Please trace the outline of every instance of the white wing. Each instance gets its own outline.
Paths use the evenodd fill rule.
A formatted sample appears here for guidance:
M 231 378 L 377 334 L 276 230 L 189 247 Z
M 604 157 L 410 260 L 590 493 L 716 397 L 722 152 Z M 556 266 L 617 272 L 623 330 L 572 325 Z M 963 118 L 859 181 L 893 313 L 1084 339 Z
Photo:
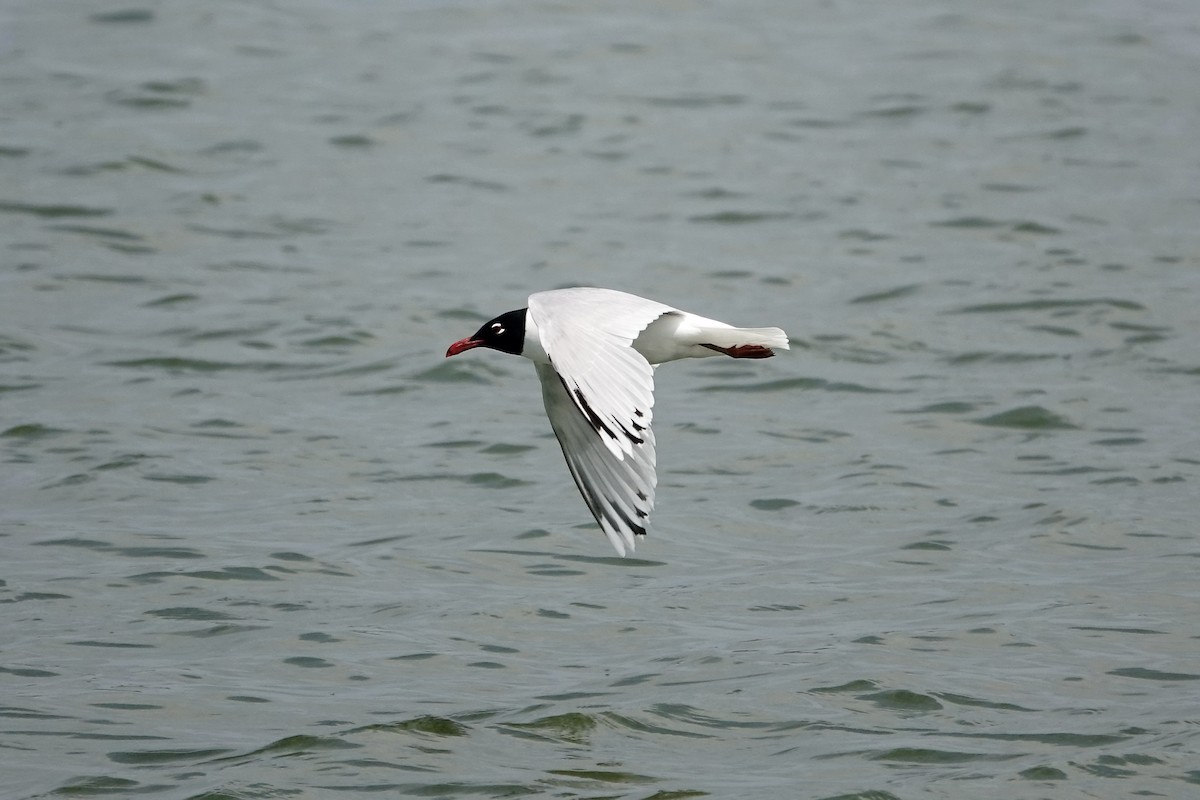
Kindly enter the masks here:
M 653 392 L 653 368 L 631 345 L 641 331 L 664 314 L 675 310 L 663 304 L 613 290 L 589 288 L 575 288 L 536 293 L 530 296 L 528 309 L 538 330 L 538 335 L 551 363 L 565 386 L 568 397 L 590 424 L 604 445 L 619 459 L 631 454 L 644 441 L 652 420 Z
M 571 473 L 586 503 L 616 551 L 622 556 L 635 549 L 635 536 L 644 536 L 653 507 L 656 482 L 655 463 L 655 439 L 648 423 L 639 435 L 641 441 L 627 454 L 614 454 L 569 393 L 565 382 L 552 365 L 536 364 L 546 411 Z M 648 382 L 646 393 L 652 392 L 652 383 Z
M 645 535 L 656 486 L 654 437 L 652 432 L 653 368 L 631 345 L 641 331 L 672 308 L 656 302 L 612 290 L 583 288 L 536 293 L 529 298 L 529 311 L 550 364 L 537 364 L 546 410 L 576 484 L 592 512 L 619 554 L 634 550 L 635 536 Z

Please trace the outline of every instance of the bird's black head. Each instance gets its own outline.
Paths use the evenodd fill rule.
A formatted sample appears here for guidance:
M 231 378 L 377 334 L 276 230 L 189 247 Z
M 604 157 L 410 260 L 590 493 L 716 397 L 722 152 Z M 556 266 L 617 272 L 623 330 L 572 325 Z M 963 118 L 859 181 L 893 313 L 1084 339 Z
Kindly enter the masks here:
M 481 326 L 477 332 L 470 337 L 458 341 L 452 344 L 445 355 L 449 357 L 477 347 L 484 347 L 519 356 L 524 349 L 526 308 L 505 312 Z

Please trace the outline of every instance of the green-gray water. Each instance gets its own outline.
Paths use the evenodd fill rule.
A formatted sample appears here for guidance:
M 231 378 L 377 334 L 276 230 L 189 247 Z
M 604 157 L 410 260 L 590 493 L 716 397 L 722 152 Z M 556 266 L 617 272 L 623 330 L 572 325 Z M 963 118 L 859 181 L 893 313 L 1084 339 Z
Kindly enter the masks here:
M 614 2 L 10 2 L 0 14 L 0 797 L 305 797 L 956 798 L 1188 797 L 1200 783 L 1200 546 L 1195 525 L 1200 477 L 1200 11 L 1193 2 Z M 794 350 L 767 362 L 677 362 L 658 371 L 659 504 L 652 533 L 632 559 L 616 559 L 571 486 L 528 363 L 486 351 L 444 361 L 445 346 L 538 289 L 581 283 L 624 289 L 736 324 L 784 326 Z

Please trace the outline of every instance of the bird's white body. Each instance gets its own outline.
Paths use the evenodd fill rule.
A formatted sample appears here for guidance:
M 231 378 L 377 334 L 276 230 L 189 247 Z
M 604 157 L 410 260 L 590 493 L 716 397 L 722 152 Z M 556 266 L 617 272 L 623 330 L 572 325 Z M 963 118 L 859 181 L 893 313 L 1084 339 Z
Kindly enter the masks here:
M 702 346 L 709 343 L 729 348 L 749 343 L 789 350 L 788 336 L 779 328 L 739 328 L 630 294 L 608 289 L 582 287 L 541 292 L 530 296 L 530 306 L 526 312 L 525 347 L 522 355 L 537 363 L 549 363 L 539 323 L 552 325 L 554 318 L 574 316 L 574 326 L 611 327 L 614 333 L 637 327 L 637 334 L 629 344 L 652 365 L 685 358 L 702 358 L 722 355 L 720 351 Z
M 726 355 L 737 358 L 763 358 L 774 354 L 770 348 L 789 349 L 788 337 L 780 328 L 738 328 L 634 295 L 601 288 L 572 288 L 535 293 L 528 298 L 520 354 L 536 364 L 546 410 L 578 489 L 619 555 L 634 551 L 636 536 L 645 535 L 654 502 L 656 453 L 652 424 L 653 413 L 654 365 L 673 360 Z M 475 337 L 453 344 L 447 356 L 481 345 L 516 353 L 516 345 L 502 340 L 517 333 L 514 311 L 484 325 Z

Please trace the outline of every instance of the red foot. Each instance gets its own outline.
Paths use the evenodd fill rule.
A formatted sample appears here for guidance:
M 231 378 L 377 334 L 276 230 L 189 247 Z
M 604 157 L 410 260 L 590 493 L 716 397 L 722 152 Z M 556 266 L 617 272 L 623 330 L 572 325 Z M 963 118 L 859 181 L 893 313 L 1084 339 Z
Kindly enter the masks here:
M 771 357 L 775 355 L 771 349 L 764 346 L 750 344 L 730 347 L 726 348 L 710 344 L 703 344 L 702 346 L 729 356 L 733 358 L 746 358 L 759 359 Z

